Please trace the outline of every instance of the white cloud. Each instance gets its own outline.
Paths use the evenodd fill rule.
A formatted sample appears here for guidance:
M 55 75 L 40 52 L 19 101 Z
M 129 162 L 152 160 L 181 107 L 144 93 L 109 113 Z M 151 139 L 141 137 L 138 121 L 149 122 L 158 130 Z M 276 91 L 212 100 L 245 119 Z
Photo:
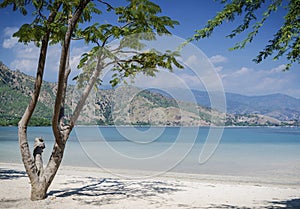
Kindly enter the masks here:
M 8 39 L 4 39 L 3 44 L 2 43 L 3 48 L 9 49 L 12 48 L 18 43 L 18 39 L 13 37 L 12 37 Z
M 72 82 L 73 82 L 72 79 L 80 73 L 80 71 L 77 67 L 80 61 L 81 57 L 81 55 L 89 50 L 87 46 L 83 47 L 73 47 L 71 50 L 70 65 L 72 70 L 70 75 L 69 77 L 69 81 Z
M 275 78 L 266 77 L 264 78 L 263 78 L 258 82 L 254 85 L 252 86 L 252 90 L 253 92 L 257 92 L 259 94 L 263 94 L 268 91 L 271 93 L 274 93 L 282 89 L 282 88 L 288 81 L 288 80 L 284 78 L 279 78 L 281 79 Z
M 281 65 L 277 67 L 270 70 L 272 73 L 276 73 L 281 72 L 279 73 L 283 72 L 283 71 L 286 67 L 286 65 Z
M 4 27 L 3 34 L 5 37 L 11 37 L 14 33 L 18 31 L 18 27 L 6 27 L 5 29 Z
M 187 65 L 193 67 L 191 66 L 196 66 L 201 64 L 197 58 L 196 55 L 191 55 L 191 57 L 190 55 L 184 63 Z
M 214 64 L 223 63 L 227 62 L 229 60 L 227 58 L 221 55 L 217 55 L 213 56 L 209 58 L 210 62 Z
M 31 75 L 33 75 L 33 72 L 37 71 L 36 70 L 37 62 L 35 60 L 31 59 L 17 59 L 12 62 L 10 66 L 12 67 L 10 68 L 17 69 L 23 72 L 28 73 Z
M 291 71 L 285 72 L 281 72 L 285 67 L 284 65 L 280 65 L 274 68 L 266 70 L 260 70 L 244 67 L 243 67 L 238 70 L 231 72 L 223 73 L 221 77 L 226 91 L 228 92 L 232 92 L 249 95 L 259 95 L 275 93 L 280 93 L 287 94 L 291 95 L 295 97 L 300 97 L 299 93 L 299 89 L 295 85 L 296 80 L 299 79 L 299 75 L 295 77 L 296 73 Z
M 10 49 L 14 47 L 18 42 L 18 38 L 13 37 L 13 34 L 19 29 L 15 27 L 6 27 L 3 31 L 3 36 L 5 37 L 3 42 L 2 45 L 3 48 Z
M 40 50 L 40 48 L 36 47 L 32 42 L 26 45 L 22 44 L 17 44 L 17 38 L 12 38 L 12 34 L 17 31 L 17 28 L 8 27 L 3 30 L 4 37 L 9 37 L 3 40 L 3 47 L 9 50 L 13 53 L 13 59 L 9 65 L 11 69 L 18 69 L 30 75 L 35 76 Z M 56 81 L 59 64 L 61 47 L 58 43 L 57 45 L 53 45 L 48 47 L 46 62 L 44 79 L 48 81 Z M 73 46 L 71 52 L 71 57 L 70 62 L 72 70 L 70 77 L 71 78 L 78 74 L 77 68 L 80 58 L 81 54 L 87 51 L 89 47 L 83 46 L 85 47 L 79 47 Z
M 225 67 L 221 66 L 216 66 L 218 67 L 215 67 L 216 72 L 220 73 L 223 69 Z
M 241 69 L 237 71 L 232 74 L 233 77 L 239 77 L 244 75 L 249 74 L 250 71 L 253 71 L 251 70 L 250 69 L 246 67 L 242 67 Z
M 208 63 L 207 60 L 203 60 L 203 57 L 200 57 L 193 54 L 194 55 L 191 55 L 185 58 L 183 58 L 182 64 L 183 64 L 185 68 L 191 69 L 193 71 L 197 70 L 202 69 L 206 66 L 204 65 Z M 185 70 L 186 72 L 186 69 Z
M 181 78 L 186 84 L 188 86 L 192 89 L 204 89 L 203 84 L 201 80 L 198 76 L 194 75 L 192 75 L 185 73 L 183 73 L 179 75 Z
M 29 44 L 27 45 L 19 45 L 14 47 L 13 50 L 16 56 L 16 58 L 21 59 L 32 59 L 37 60 L 39 53 L 39 48 L 38 48 L 33 44 Z
M 34 46 L 34 44 L 23 45 L 19 44 L 12 47 L 15 59 L 11 62 L 10 67 L 13 69 L 18 69 L 27 73 L 30 73 L 32 76 L 32 73 L 36 71 L 37 62 L 38 58 L 38 52 L 39 52 L 38 48 Z
M 71 54 L 70 63 L 72 70 L 77 69 L 77 65 L 79 64 L 81 57 L 82 54 L 89 51 L 89 47 L 87 46 L 82 47 L 80 46 L 73 46 L 71 49 Z
M 134 85 L 145 88 L 157 88 L 161 89 L 176 88 L 183 87 L 187 85 L 184 79 L 180 76 L 179 76 L 175 73 L 169 72 L 165 70 L 162 70 L 158 72 L 155 77 L 151 77 L 143 75 L 142 74 L 137 76 L 136 77 L 134 80 Z

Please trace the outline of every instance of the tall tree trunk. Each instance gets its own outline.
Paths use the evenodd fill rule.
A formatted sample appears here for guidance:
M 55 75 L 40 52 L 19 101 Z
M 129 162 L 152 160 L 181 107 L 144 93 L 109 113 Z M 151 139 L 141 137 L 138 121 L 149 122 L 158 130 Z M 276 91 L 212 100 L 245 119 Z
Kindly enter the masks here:
M 88 84 L 85 88 L 83 93 L 78 103 L 70 120 L 70 124 L 64 125 L 64 108 L 68 77 L 70 72 L 69 59 L 70 54 L 69 53 L 71 37 L 79 19 L 90 0 L 81 0 L 79 6 L 70 17 L 68 24 L 68 27 L 62 47 L 59 70 L 58 83 L 52 123 L 52 127 L 55 141 L 50 158 L 46 167 L 44 168 L 42 161 L 42 152 L 40 147 L 37 153 L 34 148 L 33 158 L 30 152 L 27 136 L 27 127 L 30 119 L 35 109 L 39 96 L 42 84 L 48 44 L 51 31 L 47 31 L 42 41 L 34 91 L 29 104 L 22 118 L 19 123 L 18 130 L 18 134 L 22 160 L 31 183 L 31 200 L 41 200 L 46 198 L 48 189 L 52 182 L 59 168 L 63 158 L 66 143 L 83 107 L 88 96 L 96 81 L 103 67 L 101 52 L 97 61 L 97 65 L 89 80 Z M 48 23 L 54 22 L 56 14 L 60 7 L 61 3 L 56 4 L 56 10 L 49 14 Z
M 65 44 L 63 45 L 62 54 L 60 62 L 60 67 L 58 83 L 58 88 L 56 98 L 53 123 L 54 121 L 53 129 L 55 137 L 55 142 L 51 156 L 45 169 L 43 169 L 43 165 L 39 165 L 39 169 L 37 166 L 35 161 L 30 152 L 27 136 L 27 127 L 30 119 L 35 109 L 39 96 L 42 84 L 47 51 L 51 30 L 49 29 L 43 38 L 40 53 L 40 54 L 35 82 L 35 87 L 28 106 L 25 111 L 18 125 L 18 135 L 23 164 L 30 180 L 31 184 L 31 200 L 41 200 L 46 198 L 47 191 L 53 180 L 62 161 L 65 145 L 71 131 L 71 129 L 61 129 L 59 122 L 61 118 L 60 111 L 61 113 L 61 106 L 64 102 L 64 98 L 68 76 L 68 71 L 66 71 L 66 67 L 67 53 L 69 49 L 71 36 L 76 25 L 84 9 L 91 0 L 82 0 L 75 11 L 70 23 L 68 32 L 66 35 Z M 62 3 L 57 2 L 53 11 L 50 13 L 47 21 L 49 25 L 54 21 L 57 13 Z M 40 172 L 42 167 L 42 172 Z
M 34 160 L 30 152 L 27 136 L 27 127 L 30 119 L 35 109 L 39 96 L 42 84 L 43 77 L 48 45 L 49 41 L 50 33 L 49 29 L 43 38 L 41 46 L 36 77 L 35 82 L 34 90 L 32 94 L 31 99 L 21 119 L 18 124 L 18 135 L 21 154 L 23 163 L 30 180 L 32 188 L 31 200 L 37 200 L 45 197 L 45 192 L 43 188 L 44 182 L 40 177 L 41 173 L 39 172 Z M 49 14 L 48 23 L 54 22 L 57 13 L 62 3 L 57 3 L 54 10 Z
M 70 45 L 71 37 L 78 21 L 83 11 L 90 0 L 82 0 L 77 8 L 74 13 L 69 20 L 68 25 L 68 29 L 66 33 L 64 42 L 62 47 L 60 63 L 59 69 L 58 84 L 55 103 L 53 116 L 52 121 L 52 127 L 55 139 L 55 143 L 49 160 L 47 165 L 43 171 L 42 175 L 39 177 L 37 182 L 32 183 L 32 188 L 31 199 L 40 200 L 46 198 L 47 191 L 53 180 L 59 168 L 62 161 L 66 143 L 68 139 L 73 127 L 67 126 L 63 123 L 64 117 L 64 109 L 67 86 L 68 77 L 70 73 L 69 59 L 70 55 Z

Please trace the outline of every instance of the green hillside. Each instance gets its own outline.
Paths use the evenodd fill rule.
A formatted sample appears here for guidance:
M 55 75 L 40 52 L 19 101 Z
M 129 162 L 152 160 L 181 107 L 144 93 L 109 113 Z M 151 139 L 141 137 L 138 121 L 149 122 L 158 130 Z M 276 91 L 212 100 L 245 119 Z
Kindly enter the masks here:
M 30 93 L 34 83 L 32 79 L 28 76 L 20 72 L 16 71 L 11 71 L 4 65 L 0 62 L 0 96 L 1 100 L 0 105 L 0 125 L 5 126 L 11 125 L 15 126 L 18 122 L 23 114 L 27 106 L 30 99 Z M 47 104 L 40 102 L 38 102 L 37 106 L 29 125 L 36 126 L 45 126 L 51 124 L 51 119 L 52 109 L 47 106 Z
M 225 124 L 229 126 L 235 125 L 240 126 L 283 125 L 283 122 L 267 115 L 257 114 L 227 114 L 225 119 L 224 115 L 216 110 L 186 101 L 179 101 L 160 93 L 147 90 L 142 90 L 135 87 L 127 86 L 120 94 L 116 95 L 116 91 L 112 89 L 103 90 L 99 90 L 94 98 L 86 102 L 86 105 L 81 113 L 77 124 L 110 125 L 130 125 L 185 126 L 199 126 L 220 125 Z M 34 78 L 19 71 L 12 71 L 0 61 L 0 126 L 17 125 L 27 106 L 34 88 Z M 37 106 L 29 125 L 34 126 L 46 126 L 51 125 L 52 110 L 55 99 L 56 87 L 56 83 L 53 83 L 44 81 Z M 71 114 L 71 107 L 75 105 L 79 95 L 74 95 L 74 86 L 69 86 L 66 98 L 66 120 L 68 120 L 68 115 Z M 130 95 L 135 95 L 133 99 Z

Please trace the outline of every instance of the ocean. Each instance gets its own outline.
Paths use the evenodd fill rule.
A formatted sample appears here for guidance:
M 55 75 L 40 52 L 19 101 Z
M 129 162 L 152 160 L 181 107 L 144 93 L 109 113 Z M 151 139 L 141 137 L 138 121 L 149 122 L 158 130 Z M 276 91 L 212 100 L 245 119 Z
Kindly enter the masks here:
M 70 166 L 93 167 L 99 167 L 108 171 L 119 169 L 139 171 L 150 171 L 156 174 L 164 173 L 169 171 L 182 173 L 197 174 L 247 177 L 265 179 L 279 183 L 290 184 L 300 186 L 300 127 L 227 127 L 223 130 L 219 128 L 197 127 L 98 127 L 94 126 L 90 127 L 78 126 L 73 131 L 67 144 L 62 164 Z M 0 163 L 21 163 L 21 157 L 19 149 L 17 134 L 17 127 L 0 127 Z M 44 162 L 48 161 L 53 145 L 52 127 L 28 127 L 29 144 L 32 149 L 34 138 L 40 136 L 44 138 L 46 146 L 43 156 Z

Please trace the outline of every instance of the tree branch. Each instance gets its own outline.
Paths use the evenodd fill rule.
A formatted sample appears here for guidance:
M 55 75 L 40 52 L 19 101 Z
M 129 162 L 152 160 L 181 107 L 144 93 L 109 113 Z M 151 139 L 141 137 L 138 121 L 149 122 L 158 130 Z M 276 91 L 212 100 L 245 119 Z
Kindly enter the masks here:
M 101 0 L 98 0 L 99 2 L 106 5 L 109 9 L 114 10 L 114 7 L 112 6 L 108 3 Z
M 83 92 L 81 97 L 78 102 L 76 106 L 72 116 L 70 120 L 70 129 L 72 129 L 74 127 L 77 120 L 81 111 L 84 106 L 86 100 L 96 82 L 98 77 L 99 77 L 100 73 L 103 68 L 102 57 L 102 55 L 99 55 L 98 57 L 96 69 L 94 70 L 88 83 Z
M 78 7 L 69 21 L 68 27 L 63 44 L 61 52 L 60 64 L 59 67 L 58 84 L 55 103 L 54 108 L 54 112 L 52 120 L 52 129 L 55 137 L 56 143 L 60 146 L 62 146 L 62 137 L 59 126 L 60 113 L 60 109 L 63 98 L 64 81 L 65 79 L 67 56 L 70 45 L 71 38 L 76 25 L 83 11 L 86 6 L 90 1 L 91 0 L 81 0 L 79 5 Z
M 66 69 L 65 73 L 64 82 L 63 93 L 62 91 L 63 96 L 62 100 L 60 113 L 59 120 L 60 131 L 62 131 L 64 132 L 69 129 L 69 126 L 66 126 L 64 122 L 65 113 L 65 109 L 64 105 L 65 105 L 66 94 L 67 92 L 68 78 L 71 71 L 70 60 L 70 47 L 68 52 L 67 59 Z M 67 139 L 66 135 L 70 134 L 68 133 L 66 134 L 64 134 L 64 144 Z M 71 131 L 70 129 L 69 132 Z

